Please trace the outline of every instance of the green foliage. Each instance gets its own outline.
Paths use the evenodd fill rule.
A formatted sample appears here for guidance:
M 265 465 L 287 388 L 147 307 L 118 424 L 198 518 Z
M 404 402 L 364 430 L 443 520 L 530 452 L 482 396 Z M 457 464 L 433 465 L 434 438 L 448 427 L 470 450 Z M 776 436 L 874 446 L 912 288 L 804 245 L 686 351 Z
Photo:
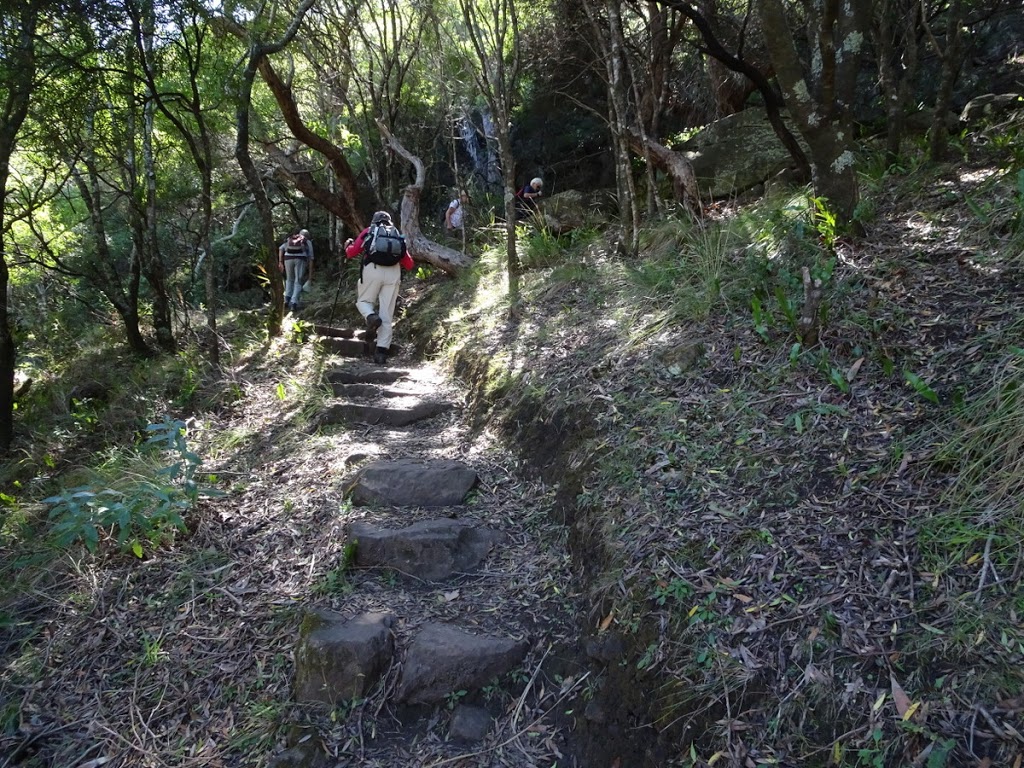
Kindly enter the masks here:
M 177 460 L 156 470 L 152 476 L 136 480 L 122 489 L 81 486 L 66 490 L 43 501 L 51 507 L 48 517 L 57 546 L 67 547 L 81 543 L 94 553 L 106 537 L 111 536 L 120 550 L 129 551 L 141 558 L 147 546 L 154 547 L 172 538 L 175 532 L 185 530 L 184 515 L 202 495 L 217 495 L 214 490 L 201 488 L 195 479 L 201 459 L 187 447 L 184 423 L 167 419 L 162 424 L 150 424 L 146 430 L 151 434 L 146 443 L 165 456 L 169 454 Z
M 786 200 L 780 206 L 769 201 L 748 218 L 742 220 L 746 235 L 752 242 L 748 251 L 752 261 L 750 269 L 753 280 L 753 297 L 749 299 L 754 319 L 755 330 L 763 340 L 768 341 L 773 312 L 779 312 L 792 333 L 798 332 L 799 312 L 804 289 L 803 274 L 805 268 L 812 280 L 820 280 L 826 293 L 832 286 L 832 278 L 836 263 L 835 245 L 837 236 L 836 218 L 824 199 L 803 194 Z M 828 306 L 827 301 L 823 301 L 820 309 L 823 318 Z
M 343 548 L 338 564 L 324 575 L 322 579 L 312 588 L 318 594 L 339 596 L 349 594 L 353 591 L 354 587 L 348 579 L 348 573 L 354 565 L 357 551 L 358 541 L 349 541 Z
M 678 578 L 673 578 L 667 581 L 662 578 L 656 582 L 653 592 L 653 597 L 657 605 L 662 606 L 666 605 L 670 600 L 680 604 L 684 604 L 691 598 L 694 593 L 694 589 L 689 583 L 682 579 Z
M 769 341 L 769 329 L 770 317 L 766 311 L 759 296 L 755 294 L 751 296 L 751 307 L 754 329 L 757 334 L 765 341 Z
M 467 696 L 468 691 L 463 689 L 449 693 L 446 698 L 446 705 L 448 710 L 454 710 L 461 700 Z
M 937 393 L 917 374 L 908 370 L 904 370 L 903 374 L 906 381 L 921 397 L 937 405 L 939 401 Z
M 951 422 L 948 436 L 934 453 L 933 464 L 950 475 L 952 481 L 943 498 L 947 512 L 934 515 L 922 527 L 922 540 L 935 558 L 954 562 L 968 558 L 985 545 L 990 549 L 990 557 L 998 564 L 1013 556 L 1014 548 L 1024 534 L 1024 384 L 1024 350 L 1011 348 L 1005 355 L 989 387 L 958 410 Z
M 517 238 L 524 246 L 524 254 L 522 258 L 523 269 L 548 268 L 558 263 L 565 257 L 565 249 L 558 236 L 553 233 L 546 227 L 532 227 L 518 226 Z
M 313 332 L 313 324 L 307 321 L 300 319 L 293 319 L 288 328 L 288 338 L 291 343 L 296 344 L 304 344 Z
M 629 266 L 629 281 L 640 291 L 644 301 L 667 308 L 666 320 L 680 323 L 705 319 L 716 308 L 747 292 L 743 289 L 737 290 L 737 285 L 747 285 L 748 279 L 744 265 L 733 258 L 736 235 L 725 226 L 712 223 L 697 227 L 686 215 L 670 217 L 643 231 L 641 239 L 642 258 Z

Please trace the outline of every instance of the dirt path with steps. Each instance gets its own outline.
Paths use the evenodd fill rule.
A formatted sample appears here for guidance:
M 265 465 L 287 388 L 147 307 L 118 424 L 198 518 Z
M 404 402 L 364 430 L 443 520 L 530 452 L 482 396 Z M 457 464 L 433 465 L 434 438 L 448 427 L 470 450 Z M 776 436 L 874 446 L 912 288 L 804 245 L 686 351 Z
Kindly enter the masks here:
M 459 390 L 429 363 L 415 363 L 397 354 L 386 367 L 369 364 L 361 341 L 341 329 L 320 340 L 327 357 L 324 376 L 335 396 L 314 422 L 347 469 L 335 488 L 338 509 L 333 535 L 320 550 L 319 578 L 303 601 L 303 611 L 329 611 L 343 622 L 367 615 L 390 614 L 394 653 L 382 676 L 361 700 L 340 699 L 334 708 L 305 703 L 293 714 L 295 726 L 271 764 L 278 766 L 321 765 L 367 766 L 504 766 L 569 765 L 565 712 L 586 687 L 587 675 L 573 671 L 577 617 L 568 557 L 548 516 L 553 500 L 552 490 L 518 475 L 515 459 L 485 435 L 472 435 L 462 418 Z M 437 578 L 420 578 L 399 564 L 384 562 L 367 567 L 349 546 L 353 525 L 395 531 L 449 519 L 500 537 L 478 567 Z M 485 681 L 424 697 L 395 695 L 410 684 L 409 653 L 417 641 L 440 626 L 478 638 L 502 639 L 526 648 L 525 657 L 506 672 Z M 376 503 L 352 503 L 369 468 L 379 470 L 411 460 L 428 467 L 456 464 L 472 470 L 478 480 L 460 503 L 453 503 L 446 476 L 418 486 L 412 497 L 385 484 Z

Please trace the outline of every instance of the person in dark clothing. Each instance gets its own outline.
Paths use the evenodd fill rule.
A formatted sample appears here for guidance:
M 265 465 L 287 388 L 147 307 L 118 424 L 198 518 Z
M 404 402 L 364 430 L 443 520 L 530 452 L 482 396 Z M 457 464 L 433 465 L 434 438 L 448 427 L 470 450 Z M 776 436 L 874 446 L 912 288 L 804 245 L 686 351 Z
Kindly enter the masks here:
M 543 180 L 540 178 L 534 178 L 517 193 L 517 206 L 520 219 L 539 212 L 539 205 L 538 200 L 543 194 Z

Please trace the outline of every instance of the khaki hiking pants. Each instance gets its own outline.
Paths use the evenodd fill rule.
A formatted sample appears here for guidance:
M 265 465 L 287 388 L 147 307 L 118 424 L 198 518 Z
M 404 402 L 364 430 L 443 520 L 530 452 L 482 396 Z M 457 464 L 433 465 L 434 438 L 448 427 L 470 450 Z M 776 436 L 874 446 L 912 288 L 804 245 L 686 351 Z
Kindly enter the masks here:
M 376 346 L 389 349 L 392 339 L 394 311 L 401 283 L 401 266 L 397 264 L 392 266 L 385 266 L 369 263 L 362 268 L 362 277 L 357 285 L 357 296 L 356 307 L 364 318 L 376 311 L 382 322 L 376 337 Z

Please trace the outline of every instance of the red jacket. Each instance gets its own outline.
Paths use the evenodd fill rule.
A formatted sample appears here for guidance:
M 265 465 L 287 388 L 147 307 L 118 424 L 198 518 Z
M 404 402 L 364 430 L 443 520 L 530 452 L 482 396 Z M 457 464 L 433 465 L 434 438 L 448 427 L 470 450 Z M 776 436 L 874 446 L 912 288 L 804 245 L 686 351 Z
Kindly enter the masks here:
M 345 251 L 346 257 L 350 259 L 360 256 L 363 252 L 364 239 L 370 231 L 370 227 L 367 227 L 348 245 Z M 404 247 L 403 254 L 399 263 L 403 270 L 412 270 L 414 266 L 414 262 L 406 247 Z

